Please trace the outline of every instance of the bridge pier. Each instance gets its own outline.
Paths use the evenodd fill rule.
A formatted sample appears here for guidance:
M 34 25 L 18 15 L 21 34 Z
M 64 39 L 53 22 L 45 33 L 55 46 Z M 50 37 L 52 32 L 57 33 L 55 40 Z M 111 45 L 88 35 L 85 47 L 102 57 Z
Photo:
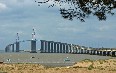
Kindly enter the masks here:
M 112 51 L 112 57 L 116 57 L 116 51 Z
M 12 52 L 14 52 L 14 44 L 12 44 Z
M 71 53 L 71 44 L 68 44 L 68 53 Z
M 11 46 L 9 45 L 7 45 L 5 49 L 5 52 L 10 52 L 10 50 Z
M 44 52 L 47 53 L 48 51 L 48 43 L 49 42 L 45 41 L 45 48 Z M 53 51 L 54 51 L 54 50 L 53 49 Z
M 51 49 L 50 45 L 51 47 L 51 42 L 49 40 L 48 43 L 48 53 L 50 53 L 50 47 Z M 56 50 L 55 51 L 56 53 Z
M 66 53 L 68 53 L 69 52 L 69 48 L 67 43 L 66 48 Z
M 37 53 L 36 50 L 36 40 L 31 40 L 31 52 L 29 53 Z
M 103 56 L 102 55 L 102 51 L 99 51 L 99 55 Z
M 112 51 L 107 51 L 107 56 L 110 56 L 110 52 Z
M 59 47 L 59 53 L 62 53 L 62 44 L 60 42 Z
M 96 53 L 96 51 L 94 50 L 92 50 L 91 55 L 95 55 Z
M 88 53 L 89 54 L 91 54 L 91 50 L 89 48 Z
M 87 48 L 85 51 L 85 54 L 87 54 Z
M 103 56 L 107 56 L 107 51 L 103 51 Z
M 100 55 L 100 53 L 98 49 L 97 51 L 97 55 Z
M 78 54 L 82 53 L 80 51 L 81 49 L 79 47 L 78 52 Z
M 77 53 L 77 49 L 73 43 L 72 48 L 72 53 L 75 54 Z
M 36 50 L 36 40 L 31 40 L 31 49 L 30 53 L 37 53 Z
M 89 54 L 89 50 L 88 49 L 86 54 Z
M 21 51 L 19 50 L 20 46 L 20 42 L 16 42 L 16 52 L 17 52 Z
M 81 54 L 83 54 L 83 49 L 81 47 Z
M 65 53 L 65 43 L 62 43 L 62 53 Z
M 40 52 L 43 53 L 45 52 L 45 40 L 40 40 L 41 42 L 41 47 Z
M 57 44 L 58 43 L 54 42 L 54 49 L 53 53 L 57 53 Z
M 57 53 L 60 53 L 60 42 L 57 42 Z

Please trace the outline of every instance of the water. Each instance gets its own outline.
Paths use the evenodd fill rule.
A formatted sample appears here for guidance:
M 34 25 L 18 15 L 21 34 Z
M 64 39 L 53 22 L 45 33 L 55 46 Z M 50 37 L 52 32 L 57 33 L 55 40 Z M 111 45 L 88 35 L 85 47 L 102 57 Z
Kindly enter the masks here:
M 82 61 L 82 60 L 86 59 L 97 60 L 102 59 L 106 59 L 115 58 L 116 60 L 116 57 L 104 56 L 91 55 L 85 54 L 69 54 L 55 53 L 35 53 L 23 52 L 21 53 L 0 53 L 0 61 L 4 61 L 6 63 L 37 63 L 48 66 L 67 66 L 72 65 L 76 62 Z M 65 61 L 66 58 L 67 60 L 67 56 L 70 61 Z

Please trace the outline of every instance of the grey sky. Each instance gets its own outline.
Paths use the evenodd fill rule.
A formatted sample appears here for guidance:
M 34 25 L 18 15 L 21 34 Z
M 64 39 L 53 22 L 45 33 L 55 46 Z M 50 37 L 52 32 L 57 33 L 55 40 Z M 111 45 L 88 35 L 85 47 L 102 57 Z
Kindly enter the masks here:
M 50 8 L 49 9 L 47 5 L 43 5 L 39 7 L 36 5 L 38 4 L 33 1 L 35 0 L 0 0 L 0 39 L 0 49 L 4 49 L 7 44 L 12 43 L 15 41 L 16 37 L 16 33 L 19 32 L 20 38 L 20 40 L 31 39 L 32 28 L 34 27 L 36 30 L 36 37 L 38 40 L 42 39 L 46 40 L 50 40 L 62 42 L 67 43 L 71 43 L 88 46 L 99 47 L 103 47 L 101 46 L 108 47 L 116 47 L 116 33 L 115 35 L 116 29 L 116 15 L 107 17 L 107 20 L 105 21 L 101 21 L 97 20 L 97 18 L 92 16 L 86 19 L 84 23 L 77 20 L 70 21 L 62 18 L 59 11 L 58 12 L 58 7 Z M 39 44 L 38 46 L 40 46 Z

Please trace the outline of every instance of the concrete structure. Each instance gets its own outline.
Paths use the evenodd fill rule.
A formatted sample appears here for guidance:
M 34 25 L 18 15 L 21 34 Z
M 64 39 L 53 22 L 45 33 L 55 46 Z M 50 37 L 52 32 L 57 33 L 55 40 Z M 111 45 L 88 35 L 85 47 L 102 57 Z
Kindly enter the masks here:
M 50 41 L 50 53 L 53 53 L 54 48 L 54 44 L 53 41 Z
M 40 48 L 41 53 L 65 53 L 80 54 L 87 54 L 96 55 L 105 56 L 109 56 L 116 57 L 116 48 L 94 48 L 88 47 L 88 48 L 84 46 L 81 46 L 73 44 L 69 44 L 65 43 L 57 42 L 52 41 L 40 40 L 41 42 L 41 50 Z M 12 52 L 10 51 L 14 52 L 15 50 L 14 46 L 16 45 L 16 52 L 19 52 L 20 50 L 20 42 L 24 42 L 22 41 L 17 41 L 13 44 L 10 44 L 6 46 L 5 51 L 6 52 Z M 30 52 L 32 53 L 36 53 L 36 40 L 25 40 L 27 41 L 31 41 L 31 51 Z
M 30 53 L 37 53 L 36 50 L 36 40 L 31 40 L 31 49 Z
M 69 53 L 69 49 L 71 49 L 70 45 L 69 45 L 66 43 L 57 42 L 51 41 L 40 40 L 41 42 L 41 53 L 45 53 L 43 52 L 48 53 Z
M 57 43 L 57 53 L 60 53 L 60 44 L 62 43 L 58 42 Z
M 10 52 L 11 46 L 9 45 L 7 45 L 5 49 L 5 52 Z
M 16 42 L 16 52 L 19 52 L 20 48 L 20 42 Z
M 14 44 L 12 44 L 12 52 L 14 52 Z
M 41 42 L 41 50 L 40 48 L 41 53 L 44 53 L 45 51 L 45 40 L 40 40 Z

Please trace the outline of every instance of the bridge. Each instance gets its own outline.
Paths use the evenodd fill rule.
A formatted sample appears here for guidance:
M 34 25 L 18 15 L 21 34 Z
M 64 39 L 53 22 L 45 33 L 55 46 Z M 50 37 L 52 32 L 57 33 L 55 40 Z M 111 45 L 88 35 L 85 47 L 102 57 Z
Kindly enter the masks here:
M 20 41 L 19 38 L 19 33 L 16 34 L 17 38 L 16 36 L 16 42 L 12 43 L 7 45 L 5 49 L 5 52 L 10 52 L 10 50 L 13 50 L 11 52 L 20 52 L 20 44 L 21 42 L 25 42 L 30 41 L 31 43 L 31 49 L 30 53 L 37 53 L 36 50 L 36 41 L 37 41 L 35 37 L 35 29 L 33 27 L 32 39 L 30 40 L 26 40 Z
M 38 40 L 25 40 L 21 41 L 17 41 L 11 44 L 8 44 L 5 49 L 5 52 L 20 52 L 20 44 L 21 42 L 25 42 L 30 41 L 31 43 L 31 48 L 30 53 L 37 53 L 36 50 L 36 41 Z
M 40 39 L 41 43 L 41 51 L 40 49 L 41 53 L 65 53 L 80 54 L 85 54 L 96 55 L 107 56 L 111 56 L 116 57 L 116 48 L 98 48 L 100 49 L 96 48 L 88 47 L 72 44 L 70 44 L 58 42 L 51 41 L 41 40 Z
M 63 53 L 78 54 L 87 54 L 94 55 L 109 56 L 116 57 L 116 48 L 95 48 L 82 46 L 73 44 L 64 43 L 60 42 L 48 41 L 44 40 L 40 40 L 41 44 L 41 47 L 40 52 L 43 53 Z M 12 52 L 20 52 L 20 43 L 23 42 L 27 42 L 27 41 L 31 42 L 31 47 L 30 45 L 31 48 L 30 53 L 37 53 L 36 50 L 36 41 L 38 40 L 34 39 L 36 40 L 28 40 L 18 41 L 12 44 L 7 45 L 5 49 L 5 52 L 9 52 L 10 49 L 12 49 Z
M 94 55 L 109 56 L 116 57 L 116 48 L 95 48 L 82 46 L 73 44 L 64 43 L 60 42 L 48 41 L 44 40 L 40 40 L 41 44 L 41 47 L 40 52 L 43 53 L 64 53 L 79 54 L 87 54 Z M 30 53 L 37 53 L 36 48 L 36 42 L 37 40 L 35 38 L 35 32 L 33 28 L 32 39 L 31 40 L 27 40 L 19 41 L 19 36 L 17 32 L 17 35 L 16 42 L 12 43 L 7 45 L 5 49 L 5 52 L 9 52 L 10 50 L 11 48 L 12 50 L 12 52 L 20 52 L 20 43 L 23 42 L 27 42 L 27 41 L 31 42 L 31 48 Z

